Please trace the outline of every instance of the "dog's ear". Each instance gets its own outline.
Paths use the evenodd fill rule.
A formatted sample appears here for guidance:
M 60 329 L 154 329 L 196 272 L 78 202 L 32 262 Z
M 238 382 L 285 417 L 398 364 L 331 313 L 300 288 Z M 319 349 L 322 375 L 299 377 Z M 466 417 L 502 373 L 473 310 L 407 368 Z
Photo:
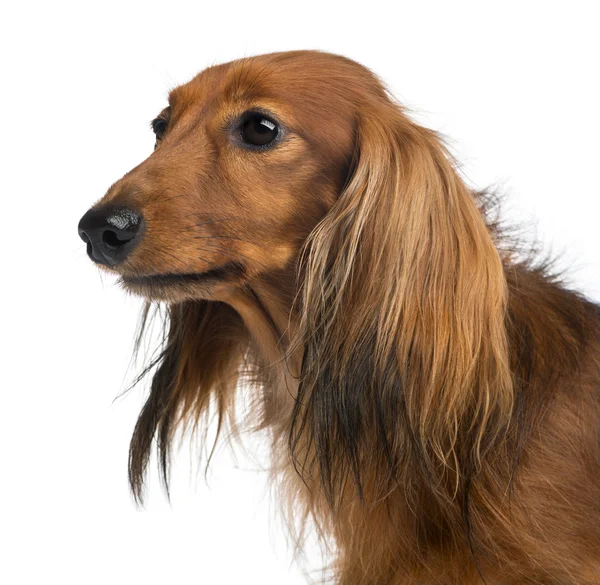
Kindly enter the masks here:
M 465 476 L 466 468 L 476 469 L 484 452 L 495 442 L 511 415 L 513 396 L 505 326 L 507 289 L 501 260 L 472 193 L 461 180 L 436 134 L 411 122 L 397 105 L 386 99 L 365 107 L 358 122 L 352 175 L 335 205 L 310 235 L 301 267 L 303 279 L 300 336 L 305 353 L 301 383 L 290 439 L 295 462 L 305 478 L 317 476 L 332 504 L 353 476 L 359 492 L 374 481 L 360 477 L 361 469 L 373 469 L 373 454 L 382 454 L 391 475 L 407 467 L 405 459 L 413 455 L 436 488 Z
M 137 421 L 130 445 L 129 462 L 129 478 L 132 491 L 137 501 L 141 502 L 143 498 L 144 478 L 154 441 L 156 441 L 163 483 L 168 492 L 168 476 L 171 444 L 174 434 L 182 423 L 190 422 L 194 428 L 213 405 L 218 419 L 217 437 L 234 398 L 235 390 L 248 341 L 247 332 L 239 315 L 225 303 L 201 301 L 189 301 L 184 303 L 170 306 L 168 310 L 167 327 L 163 350 L 156 362 L 157 367 L 152 380 L 150 393 Z

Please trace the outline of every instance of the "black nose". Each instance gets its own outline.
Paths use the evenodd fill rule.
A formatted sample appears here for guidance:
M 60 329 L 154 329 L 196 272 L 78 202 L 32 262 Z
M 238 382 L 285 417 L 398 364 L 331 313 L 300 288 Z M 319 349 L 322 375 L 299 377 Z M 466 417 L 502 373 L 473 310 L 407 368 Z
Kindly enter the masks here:
M 139 242 L 143 225 L 143 217 L 131 209 L 124 207 L 107 206 L 89 210 L 81 219 L 78 226 L 78 232 L 83 241 L 87 243 L 87 252 L 90 258 L 97 263 L 113 266 L 123 261 Z

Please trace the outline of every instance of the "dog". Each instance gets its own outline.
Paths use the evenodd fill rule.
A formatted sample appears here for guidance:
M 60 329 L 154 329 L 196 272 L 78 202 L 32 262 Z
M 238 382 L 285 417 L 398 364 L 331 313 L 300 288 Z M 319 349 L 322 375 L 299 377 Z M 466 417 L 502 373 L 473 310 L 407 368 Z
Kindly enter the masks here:
M 151 124 L 157 139 L 153 154 L 118 181 L 80 220 L 79 231 L 91 260 L 118 277 L 124 289 L 147 299 L 144 324 L 152 305 L 167 307 L 163 350 L 152 364 L 153 380 L 130 443 L 129 476 L 134 496 L 142 502 L 146 469 L 155 440 L 163 477 L 167 487 L 171 441 L 178 430 L 204 422 L 208 412 L 216 413 L 218 431 L 238 422 L 233 407 L 240 392 L 250 400 L 249 427 L 267 432 L 272 446 L 272 479 L 280 490 L 298 547 L 302 548 L 306 521 L 314 522 L 321 537 L 336 546 L 330 574 L 337 585 L 472 584 L 600 584 L 600 307 L 563 285 L 549 264 L 522 253 L 497 220 L 490 194 L 469 189 L 437 134 L 413 122 L 372 71 L 346 58 L 317 51 L 294 51 L 253 57 L 211 67 L 170 93 L 168 105 Z

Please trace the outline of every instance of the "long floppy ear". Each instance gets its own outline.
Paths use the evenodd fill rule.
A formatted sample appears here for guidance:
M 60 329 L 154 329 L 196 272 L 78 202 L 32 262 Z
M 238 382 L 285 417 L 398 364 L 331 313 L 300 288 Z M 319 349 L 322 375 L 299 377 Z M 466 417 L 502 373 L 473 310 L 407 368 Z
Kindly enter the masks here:
M 306 481 L 318 479 L 330 504 L 335 505 L 351 484 L 353 494 L 379 496 L 406 470 L 419 469 L 433 491 L 440 494 L 457 489 L 460 479 L 476 472 L 483 457 L 507 426 L 512 412 L 513 394 L 505 327 L 507 291 L 501 260 L 473 196 L 458 175 L 436 134 L 413 123 L 386 97 L 364 108 L 357 126 L 353 173 L 338 201 L 309 237 L 302 266 L 303 286 L 299 341 L 304 347 L 303 371 L 290 437 L 293 460 Z M 364 470 L 379 469 L 377 478 L 367 477 Z
M 231 412 L 235 391 L 248 343 L 247 333 L 240 317 L 233 309 L 224 303 L 201 301 L 189 301 L 168 307 L 167 333 L 162 352 L 157 360 L 158 366 L 153 377 L 149 396 L 140 414 L 131 440 L 129 458 L 129 478 L 132 491 L 138 503 L 143 501 L 144 477 L 150 457 L 154 440 L 156 440 L 163 483 L 168 492 L 169 458 L 173 435 L 181 423 L 191 422 L 195 426 L 213 405 L 218 418 L 217 437 L 227 414 Z

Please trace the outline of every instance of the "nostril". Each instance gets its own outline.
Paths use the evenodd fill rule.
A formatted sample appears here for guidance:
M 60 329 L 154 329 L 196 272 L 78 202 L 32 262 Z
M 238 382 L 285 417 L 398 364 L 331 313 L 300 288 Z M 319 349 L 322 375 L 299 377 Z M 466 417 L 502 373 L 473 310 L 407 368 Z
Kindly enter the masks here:
M 98 263 L 113 266 L 123 261 L 140 242 L 144 226 L 144 220 L 142 215 L 130 208 L 111 206 L 102 206 L 88 211 L 81 219 L 78 226 L 79 235 L 86 244 L 87 252 L 91 259 Z
M 103 243 L 109 246 L 116 248 L 123 246 L 134 239 L 135 234 L 130 237 L 122 235 L 120 238 L 115 231 L 109 230 L 105 230 L 102 235 L 102 239 Z

